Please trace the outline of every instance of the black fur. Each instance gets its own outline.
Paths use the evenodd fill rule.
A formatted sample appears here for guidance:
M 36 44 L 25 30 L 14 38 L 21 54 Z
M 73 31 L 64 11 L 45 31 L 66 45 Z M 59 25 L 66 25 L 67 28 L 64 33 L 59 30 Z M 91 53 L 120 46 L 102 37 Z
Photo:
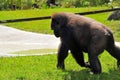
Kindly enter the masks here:
M 88 18 L 78 15 L 67 13 L 57 13 L 52 15 L 51 29 L 53 30 L 56 37 L 60 37 L 61 41 L 61 44 L 59 48 L 58 55 L 58 60 L 57 67 L 60 68 L 65 69 L 64 60 L 67 56 L 68 54 L 68 50 L 70 50 L 73 56 L 78 64 L 83 67 L 89 67 L 93 73 L 98 74 L 102 71 L 100 62 L 98 58 L 98 55 L 104 51 L 106 49 L 113 57 L 117 59 L 118 63 L 119 66 L 120 64 L 120 48 L 116 47 L 115 45 L 113 36 L 111 32 L 107 27 L 102 24 L 92 19 Z M 89 64 L 84 61 L 83 51 L 88 53 Z

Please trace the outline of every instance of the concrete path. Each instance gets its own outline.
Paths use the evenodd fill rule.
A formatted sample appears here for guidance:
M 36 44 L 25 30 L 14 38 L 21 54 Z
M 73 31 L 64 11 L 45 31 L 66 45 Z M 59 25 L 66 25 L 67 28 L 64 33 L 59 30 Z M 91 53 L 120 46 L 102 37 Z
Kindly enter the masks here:
M 17 54 L 9 54 L 7 53 L 18 51 L 33 49 L 42 49 L 46 48 L 49 49 L 47 48 L 52 49 L 50 48 L 54 49 L 59 47 L 58 46 L 60 42 L 59 38 L 57 38 L 53 35 L 40 34 L 36 33 L 29 32 L 23 31 L 9 27 L 8 27 L 1 25 L 0 26 L 0 56 L 14 56 Z
M 59 38 L 57 38 L 53 35 L 40 34 L 36 33 L 29 32 L 23 31 L 9 27 L 8 27 L 1 25 L 0 26 L 0 57 L 4 57 L 15 56 L 26 56 L 39 55 L 43 55 L 41 54 L 7 54 L 11 52 L 20 51 L 34 49 L 57 49 L 59 45 L 60 41 Z M 118 42 L 116 42 L 116 45 L 120 46 L 120 43 Z M 49 54 L 51 54 L 50 52 Z

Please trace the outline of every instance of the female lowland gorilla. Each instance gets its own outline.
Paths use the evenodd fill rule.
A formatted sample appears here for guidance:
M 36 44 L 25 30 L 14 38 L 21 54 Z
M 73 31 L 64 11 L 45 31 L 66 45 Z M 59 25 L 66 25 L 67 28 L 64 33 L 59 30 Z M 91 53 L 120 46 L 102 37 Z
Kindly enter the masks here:
M 105 50 L 107 50 L 113 57 L 117 59 L 117 62 L 119 66 L 120 64 L 120 48 L 119 48 L 116 46 L 115 45 L 113 36 L 110 30 L 104 25 L 92 19 L 82 16 L 69 13 L 56 13 L 51 16 L 52 19 L 51 24 L 51 29 L 53 30 L 56 37 L 60 37 L 61 41 L 61 43 L 58 52 L 58 60 L 57 67 L 63 69 L 65 69 L 64 63 L 64 59 L 66 58 L 68 54 L 68 50 L 70 50 L 73 56 L 78 64 L 83 67 L 89 67 L 94 74 L 98 74 L 101 73 L 101 66 L 100 62 L 97 56 Z M 89 64 L 85 62 L 84 63 L 84 59 L 83 52 L 87 52 L 88 54 Z

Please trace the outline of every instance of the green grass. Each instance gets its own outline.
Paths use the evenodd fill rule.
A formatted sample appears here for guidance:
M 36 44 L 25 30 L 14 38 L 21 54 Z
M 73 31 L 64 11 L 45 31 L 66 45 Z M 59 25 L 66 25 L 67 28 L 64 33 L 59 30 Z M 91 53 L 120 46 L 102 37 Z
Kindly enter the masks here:
M 12 19 L 27 18 L 36 17 L 45 16 L 49 16 L 54 13 L 59 12 L 70 12 L 74 13 L 79 12 L 89 11 L 98 10 L 107 9 L 107 7 L 87 7 L 89 8 L 85 7 L 87 8 L 62 8 L 48 9 L 35 9 L 31 10 L 33 9 L 29 10 L 23 10 L 9 11 L 0 11 L 0 16 L 1 14 L 0 20 Z
M 56 57 L 55 53 L 54 55 L 34 56 L 26 57 L 18 57 L 0 58 L 0 80 L 120 80 L 120 68 L 119 70 L 116 66 L 116 60 L 111 57 L 107 52 L 103 52 L 105 53 L 101 55 L 100 58 L 102 64 L 102 68 L 103 70 L 102 74 L 98 75 L 93 75 L 89 74 L 89 69 L 85 68 L 81 68 L 78 64 L 76 64 L 75 60 L 69 55 L 65 61 L 66 69 L 65 71 L 60 70 L 56 68 Z
M 48 9 L 44 9 L 36 10 L 38 9 L 32 10 L 25 10 L 9 11 L 1 11 L 0 14 L 1 15 L 0 20 L 12 19 L 27 18 L 35 17 L 46 16 L 50 16 L 54 13 L 59 12 L 67 12 L 76 13 L 81 12 L 92 11 L 96 10 L 107 9 L 106 7 L 89 7 L 87 8 L 62 8 Z M 51 20 L 49 19 L 47 20 L 43 20 L 33 21 L 25 22 L 9 23 L 3 25 L 5 25 L 16 28 L 27 31 L 35 32 L 40 33 L 51 34 L 53 33 L 50 28 L 50 22 Z M 107 21 L 107 18 L 110 14 L 110 12 L 106 12 L 108 13 L 103 13 L 91 15 L 87 15 L 87 17 L 89 17 L 101 22 L 106 25 L 113 31 L 115 38 L 116 41 L 120 41 L 120 21 Z
M 66 66 L 66 70 L 64 71 L 56 69 L 56 57 L 58 57 L 54 54 L 55 55 L 34 56 L 18 57 L 1 57 L 0 60 L 0 80 L 120 80 L 120 68 L 119 70 L 116 66 L 116 60 L 111 57 L 107 52 L 105 52 L 98 58 L 100 58 L 102 65 L 103 73 L 99 75 L 90 75 L 89 73 L 89 69 L 83 68 L 80 67 L 71 56 L 71 55 L 67 58 L 65 62 Z M 0 20 L 12 19 L 25 18 L 31 17 L 46 16 L 53 14 L 51 13 L 60 12 L 73 12 L 71 13 L 88 11 L 95 10 L 104 9 L 106 8 L 100 8 L 96 7 L 98 8 L 65 8 L 55 9 L 51 9 L 43 10 L 45 9 L 37 10 L 29 10 L 23 11 L 25 10 L 19 11 L 1 11 L 0 14 L 1 15 Z M 50 29 L 50 20 L 43 20 L 39 21 L 22 22 L 14 23 L 3 24 L 8 26 L 24 30 L 29 31 L 40 33 L 52 34 L 52 32 Z M 120 41 L 120 21 L 108 21 L 106 20 L 110 13 L 100 13 L 102 14 L 87 15 L 87 16 L 95 19 L 95 20 L 99 21 L 108 26 L 113 31 L 115 38 L 115 40 Z M 31 50 L 27 51 L 15 52 L 15 54 L 29 54 L 36 53 L 53 52 L 50 50 Z M 87 58 L 86 59 L 87 61 Z
M 97 7 L 93 7 L 91 8 L 62 8 L 52 9 L 48 9 L 32 10 L 26 10 L 10 11 L 1 11 L 0 14 L 1 15 L 0 20 L 14 19 L 25 18 L 37 17 L 44 16 L 50 16 L 54 13 L 59 12 L 69 12 L 74 13 L 78 12 L 91 11 L 101 9 L 99 10 L 103 9 L 107 9 L 104 7 L 100 8 L 102 7 L 96 8 Z M 37 21 L 21 22 L 13 23 L 5 24 L 5 25 L 16 28 L 23 30 L 35 32 L 39 33 L 52 34 L 52 32 L 50 28 L 50 21 L 52 20 L 48 19 L 50 20 L 41 20 Z
M 19 51 L 15 52 L 11 52 L 11 54 L 43 54 L 56 53 L 58 51 L 55 49 L 33 49 L 31 50 Z

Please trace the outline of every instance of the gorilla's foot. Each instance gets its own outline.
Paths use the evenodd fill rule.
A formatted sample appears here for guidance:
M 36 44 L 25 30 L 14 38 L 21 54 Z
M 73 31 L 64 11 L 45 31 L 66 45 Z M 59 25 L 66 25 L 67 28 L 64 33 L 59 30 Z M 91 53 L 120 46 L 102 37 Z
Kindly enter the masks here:
M 57 66 L 58 70 L 59 69 L 65 70 L 65 66 L 64 63 L 58 63 Z
M 102 72 L 101 68 L 96 67 L 92 66 L 94 67 L 91 66 L 91 72 L 93 72 L 93 74 L 100 74 Z
M 102 72 L 99 70 L 92 70 L 90 71 L 94 74 L 100 74 Z

